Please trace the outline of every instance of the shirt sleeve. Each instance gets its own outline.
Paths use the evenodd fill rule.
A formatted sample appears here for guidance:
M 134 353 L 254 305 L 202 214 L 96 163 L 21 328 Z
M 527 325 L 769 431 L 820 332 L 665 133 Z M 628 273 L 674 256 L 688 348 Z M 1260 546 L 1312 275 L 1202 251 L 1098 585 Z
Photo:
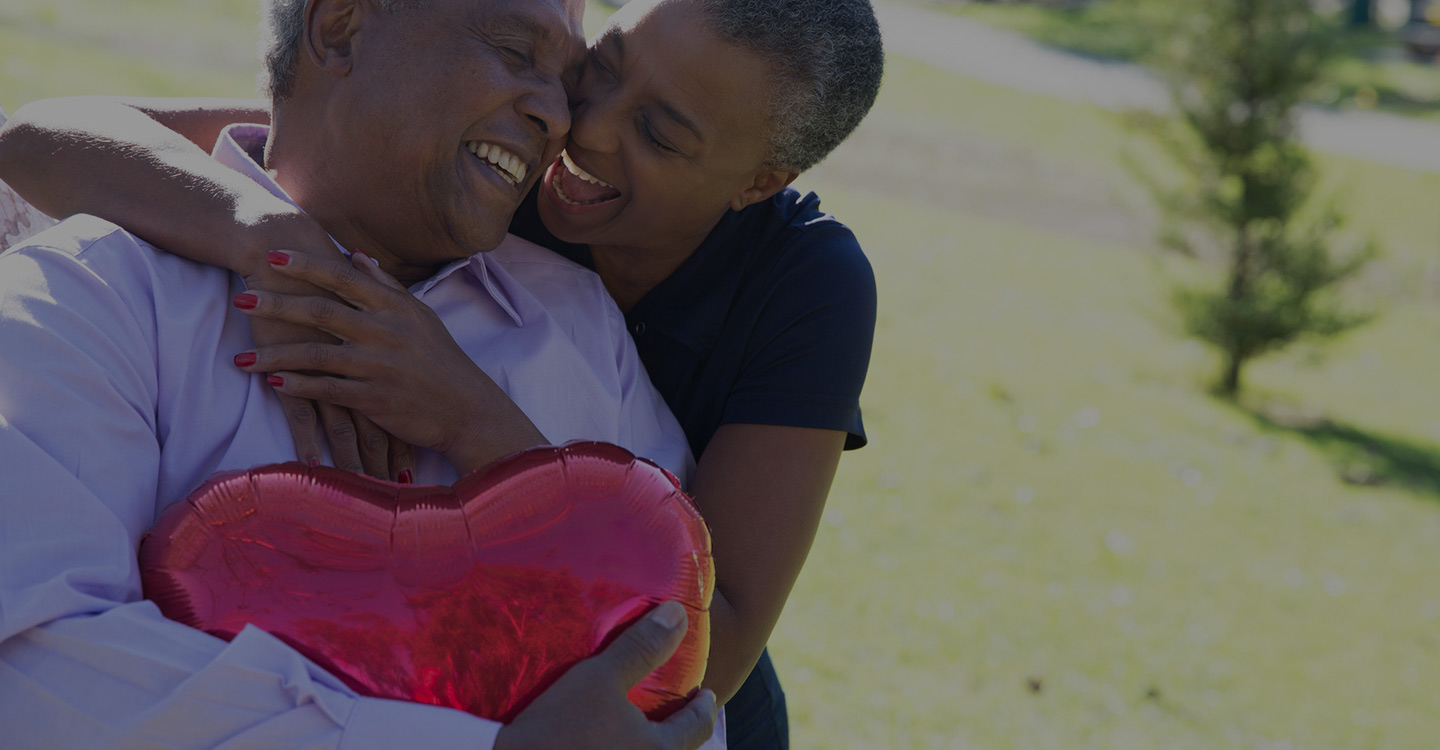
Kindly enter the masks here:
M 164 618 L 153 604 L 142 599 L 137 557 L 139 540 L 155 519 L 161 445 L 157 430 L 156 320 L 151 276 L 140 255 L 149 251 L 110 235 L 80 250 L 25 247 L 0 257 L 0 719 L 6 747 L 329 748 L 490 748 L 500 725 L 449 709 L 362 697 L 261 629 L 248 628 L 229 643 Z
M 853 235 L 844 226 L 838 225 L 805 239 L 798 258 L 773 284 L 754 328 L 739 375 L 729 395 L 720 424 L 745 423 L 794 426 L 846 431 L 846 450 L 866 445 L 859 401 L 870 360 L 876 317 L 876 289 L 873 271 Z

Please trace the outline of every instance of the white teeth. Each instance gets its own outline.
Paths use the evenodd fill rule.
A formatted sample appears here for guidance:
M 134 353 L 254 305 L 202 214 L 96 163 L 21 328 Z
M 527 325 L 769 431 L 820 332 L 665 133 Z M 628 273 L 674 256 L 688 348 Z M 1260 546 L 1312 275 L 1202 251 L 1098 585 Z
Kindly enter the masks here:
M 572 161 L 567 152 L 562 151 L 562 159 L 568 170 L 574 175 L 590 183 L 609 188 L 613 188 L 613 186 L 589 174 L 579 167 Z
M 521 158 L 497 145 L 486 142 L 472 141 L 467 144 L 467 148 L 479 158 L 488 162 L 498 168 L 499 172 L 511 182 L 517 185 L 523 182 L 528 174 L 529 168 Z

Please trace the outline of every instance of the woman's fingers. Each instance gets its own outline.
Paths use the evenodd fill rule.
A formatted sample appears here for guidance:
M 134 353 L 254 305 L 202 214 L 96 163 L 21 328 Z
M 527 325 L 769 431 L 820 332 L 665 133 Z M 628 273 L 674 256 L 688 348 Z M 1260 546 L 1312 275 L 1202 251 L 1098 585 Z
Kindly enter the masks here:
M 382 480 L 410 483 L 413 479 L 414 462 L 409 444 L 395 438 L 363 414 L 335 401 L 331 396 L 358 398 L 363 385 L 357 381 L 320 374 L 307 375 L 291 372 L 278 372 L 267 379 L 282 400 L 296 445 L 297 458 L 313 466 L 319 464 L 321 455 L 320 429 L 322 425 L 336 467 L 369 475 Z M 235 358 L 237 367 L 254 372 L 270 372 L 297 369 L 323 370 L 334 375 L 337 362 L 349 362 L 347 347 L 313 342 L 300 344 L 279 345 L 241 354 Z M 314 394 L 325 394 L 325 400 L 314 401 Z
M 249 372 L 278 372 L 284 370 L 310 371 L 353 378 L 363 378 L 367 373 L 367 367 L 356 347 L 322 342 L 306 342 L 304 343 L 279 344 L 241 353 L 234 358 L 236 366 Z
M 359 311 L 342 303 L 328 298 L 299 296 L 252 290 L 235 295 L 232 301 L 233 305 L 250 316 L 286 322 L 318 329 L 344 340 L 353 340 L 363 329 L 364 317 Z
M 304 374 L 291 371 L 271 373 L 266 380 L 278 393 L 319 402 L 323 405 L 334 405 L 357 410 L 365 405 L 365 397 L 369 387 L 363 382 L 325 375 Z M 357 444 L 352 422 L 350 428 L 340 427 L 340 438 L 349 435 L 351 444 Z M 334 452 L 333 440 L 336 436 L 335 429 L 326 424 L 326 435 L 332 439 L 332 456 Z M 346 418 L 335 422 L 338 426 L 350 421 Z M 337 468 L 348 468 L 340 465 L 337 460 Z M 358 448 L 355 456 L 358 462 Z
M 362 310 L 373 310 L 385 306 L 396 292 L 406 293 L 406 289 L 377 266 L 370 257 L 357 251 L 347 262 L 305 254 L 294 254 L 283 251 L 271 251 L 267 256 L 270 266 L 279 273 L 306 281 L 336 294 L 350 304 Z
M 381 268 L 378 261 L 363 252 L 357 250 L 352 253 L 350 260 L 353 265 L 361 270 L 367 276 L 393 291 L 409 295 L 409 290 L 396 279 Z

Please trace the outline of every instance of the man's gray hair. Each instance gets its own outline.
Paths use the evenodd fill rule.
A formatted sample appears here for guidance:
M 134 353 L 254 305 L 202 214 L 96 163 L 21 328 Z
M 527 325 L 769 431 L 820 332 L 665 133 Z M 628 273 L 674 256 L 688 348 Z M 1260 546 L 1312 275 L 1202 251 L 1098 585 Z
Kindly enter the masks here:
M 771 152 L 767 161 L 770 166 L 803 172 L 821 161 L 853 132 L 872 107 L 880 87 L 885 62 L 879 27 L 870 0 L 702 0 L 706 21 L 721 38 L 762 56 L 772 64 L 776 79 L 770 102 L 769 123 Z
M 263 18 L 260 46 L 264 65 L 260 78 L 260 88 L 272 102 L 282 101 L 292 94 L 303 42 L 306 0 L 262 0 Z M 392 13 L 402 9 L 419 6 L 424 0 L 374 0 L 380 7 Z

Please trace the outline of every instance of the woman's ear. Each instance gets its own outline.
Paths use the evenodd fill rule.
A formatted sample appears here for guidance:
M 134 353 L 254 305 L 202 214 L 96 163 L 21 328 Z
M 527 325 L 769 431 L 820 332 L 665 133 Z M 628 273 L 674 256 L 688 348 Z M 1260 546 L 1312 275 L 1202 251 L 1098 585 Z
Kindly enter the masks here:
M 361 18 L 365 15 L 365 9 L 359 7 L 364 0 L 308 0 L 306 6 L 304 43 L 309 59 L 319 70 L 342 77 L 349 74 L 353 66 L 352 46 L 359 31 Z
M 730 207 L 737 212 L 752 204 L 766 200 L 779 192 L 789 185 L 798 177 L 798 173 L 780 170 L 761 172 L 755 175 L 752 184 L 734 197 L 730 203 Z

